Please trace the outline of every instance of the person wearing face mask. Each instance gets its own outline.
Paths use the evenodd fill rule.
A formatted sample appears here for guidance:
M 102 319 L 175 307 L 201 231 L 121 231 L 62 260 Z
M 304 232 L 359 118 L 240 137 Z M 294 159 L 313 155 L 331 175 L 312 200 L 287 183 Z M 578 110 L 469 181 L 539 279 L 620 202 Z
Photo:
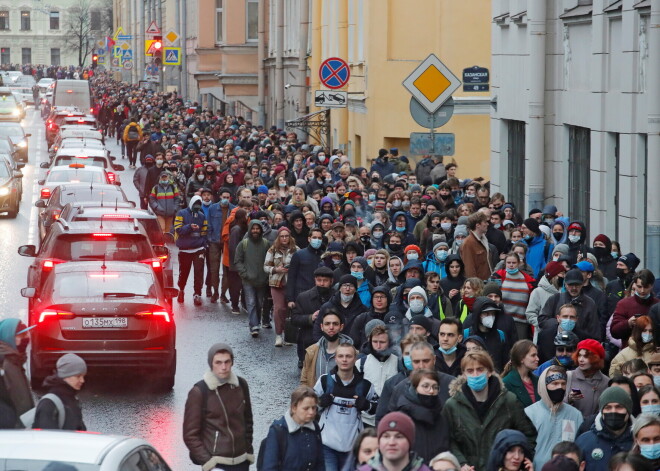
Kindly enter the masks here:
M 509 360 L 509 355 L 512 345 L 511 339 L 507 339 L 505 332 L 496 328 L 495 323 L 496 317 L 501 314 L 501 306 L 485 296 L 480 296 L 475 299 L 472 310 L 473 322 L 472 326 L 464 330 L 463 337 L 467 338 L 473 335 L 481 337 L 486 345 L 486 350 L 491 357 L 497 371 L 501 371 Z
M 23 366 L 27 360 L 26 351 L 29 344 L 29 328 L 17 318 L 7 318 L 0 321 L 0 369 L 4 372 L 0 379 L 0 429 L 7 429 L 24 428 L 19 417 L 34 407 L 32 392 Z M 42 384 L 35 384 L 36 387 Z
M 587 232 L 586 226 L 581 221 L 572 221 L 567 229 L 568 234 L 566 242 L 569 248 L 568 256 L 570 265 L 576 264 L 579 260 L 581 256 L 584 257 L 588 251 L 588 247 L 585 243 Z
M 347 343 L 352 344 L 352 339 L 347 335 L 343 333 L 345 320 L 342 314 L 333 309 L 329 309 L 318 315 L 322 335 L 317 341 L 306 348 L 301 374 L 301 385 L 316 384 L 319 377 L 330 372 L 336 366 L 335 359 L 335 354 L 338 346 L 342 343 Z
M 293 309 L 297 298 L 301 293 L 314 287 L 314 273 L 321 263 L 321 257 L 323 253 L 324 237 L 323 232 L 317 228 L 309 230 L 308 245 L 303 249 L 297 250 L 293 255 L 290 263 L 288 275 L 289 279 L 296 280 L 296 283 L 288 283 L 286 287 L 286 298 L 289 308 Z
M 558 310 L 556 317 L 556 328 L 552 329 L 544 329 L 539 333 L 537 341 L 539 348 L 539 357 L 541 362 L 545 362 L 552 358 L 556 353 L 556 343 L 557 335 L 564 332 L 570 332 L 575 334 L 574 330 L 577 324 L 578 315 L 576 306 L 569 304 L 563 304 Z M 566 367 L 568 366 L 562 363 L 562 366 Z
M 564 331 L 556 334 L 554 339 L 555 353 L 554 357 L 540 365 L 533 373 L 540 378 L 540 374 L 548 368 L 552 366 L 560 366 L 568 370 L 573 370 L 575 366 L 572 359 L 572 355 L 579 341 L 578 337 L 572 331 Z
M 446 422 L 441 418 L 442 404 L 438 395 L 440 379 L 437 371 L 430 369 L 420 369 L 413 372 L 410 376 L 410 383 L 403 393 L 398 395 L 390 406 L 391 411 L 404 413 L 412 419 L 415 429 L 415 436 L 414 451 L 427 462 L 439 453 L 449 451 L 449 432 Z
M 412 244 L 406 246 L 403 251 L 404 255 L 404 264 L 406 264 L 412 260 L 420 260 L 422 255 L 421 249 L 416 245 Z
M 156 215 L 161 231 L 164 233 L 170 232 L 174 217 L 181 208 L 181 198 L 177 186 L 172 183 L 170 173 L 163 170 L 160 174 L 158 184 L 153 187 L 149 196 L 149 204 L 151 208 Z
M 436 368 L 442 372 L 455 377 L 459 376 L 461 371 L 460 367 L 461 361 L 466 353 L 466 348 L 463 343 L 463 327 L 461 322 L 457 319 L 453 317 L 447 317 L 440 322 L 438 334 L 439 345 L 436 351 Z
M 484 352 L 466 353 L 461 363 L 462 374 L 451 384 L 450 391 L 451 396 L 443 408 L 442 417 L 447 423 L 450 433 L 451 452 L 456 456 L 464 471 L 472 470 L 485 470 L 496 436 L 502 429 L 513 429 L 523 433 L 529 444 L 530 449 L 535 449 L 536 443 L 537 431 L 513 393 L 507 391 L 495 369 L 491 356 Z
M 608 282 L 605 291 L 607 298 L 607 309 L 610 316 L 613 314 L 618 302 L 626 296 L 626 293 L 630 288 L 632 284 L 632 279 L 635 272 L 640 263 L 639 258 L 633 253 L 629 253 L 618 258 L 616 264 L 616 278 Z
M 357 294 L 367 310 L 371 305 L 371 296 L 372 284 L 368 278 L 371 278 L 370 273 L 367 273 L 368 269 L 370 272 L 366 258 L 362 257 L 356 257 L 352 262 L 350 266 L 350 273 L 357 281 Z
M 597 412 L 599 399 L 608 386 L 609 378 L 600 371 L 604 367 L 605 351 L 600 342 L 592 339 L 587 339 L 579 342 L 572 357 L 577 367 L 574 371 L 569 372 L 568 377 L 567 395 L 564 401 L 579 409 L 585 418 Z
M 432 251 L 427 256 L 423 264 L 424 271 L 427 272 L 432 271 L 438 273 L 441 279 L 446 278 L 447 272 L 445 263 L 449 254 L 449 243 L 442 241 L 434 245 Z
M 616 261 L 612 255 L 612 244 L 611 239 L 604 234 L 599 234 L 594 239 L 593 246 L 590 251 L 596 258 L 600 270 L 605 278 L 612 280 L 616 278 Z
M 383 286 L 378 286 L 372 291 L 371 305 L 369 310 L 359 315 L 355 320 L 351 328 L 350 335 L 353 340 L 354 344 L 362 353 L 368 352 L 369 348 L 367 330 L 367 326 L 371 321 L 376 320 L 383 322 L 390 329 L 400 324 L 400 316 L 387 316 L 390 311 L 391 297 L 389 290 Z M 395 338 L 391 329 L 390 334 L 394 342 L 399 339 Z
M 540 230 L 538 221 L 533 218 L 528 218 L 523 223 L 522 228 L 524 236 L 524 241 L 528 247 L 526 258 L 527 264 L 531 266 L 533 270 L 533 275 L 535 279 L 539 279 L 548 260 L 548 254 L 552 252 L 552 243 L 546 240 L 544 236 Z
M 134 117 L 124 128 L 122 139 L 126 148 L 126 154 L 129 160 L 129 168 L 134 169 L 136 168 L 137 154 L 137 146 L 142 140 L 143 136 L 142 132 L 142 128 Z M 143 165 L 144 165 L 143 157 L 146 157 L 146 154 L 140 158 Z
M 520 265 L 520 259 L 518 254 L 512 252 L 508 254 L 504 260 L 505 264 L 505 268 L 494 273 L 501 280 L 502 302 L 504 311 L 514 319 L 518 337 L 520 339 L 527 339 L 531 338 L 530 325 L 525 314 L 530 295 L 533 289 L 534 278 L 519 269 Z
M 538 431 L 536 450 L 533 463 L 535 468 L 540 470 L 546 462 L 550 461 L 553 447 L 560 441 L 574 441 L 577 436 L 576 432 L 583 422 L 582 414 L 575 408 L 563 402 L 567 385 L 567 372 L 562 366 L 551 366 L 542 372 L 538 381 L 538 392 L 540 397 L 539 401 L 525 408 L 525 413 Z
M 178 248 L 179 272 L 178 285 L 179 289 L 178 302 L 183 304 L 185 287 L 192 267 L 194 278 L 194 294 L 193 299 L 196 306 L 201 305 L 201 292 L 204 281 L 203 277 L 204 273 L 206 238 L 208 229 L 208 224 L 202 209 L 202 198 L 196 195 L 190 199 L 189 207 L 178 211 L 174 223 L 174 230 L 176 234 L 176 244 Z
M 220 265 L 222 262 L 222 253 L 223 249 L 222 232 L 223 227 L 235 205 L 230 203 L 230 192 L 222 187 L 219 193 L 220 197 L 219 202 L 209 205 L 207 218 L 208 224 L 208 245 L 207 252 L 208 276 L 207 291 L 211 287 L 211 302 L 215 303 L 219 300 L 220 272 Z M 222 302 L 227 301 L 225 297 Z
M 423 315 L 430 319 L 433 315 L 431 311 L 428 307 L 428 298 L 425 289 L 421 286 L 415 286 L 408 292 L 407 299 L 408 308 L 405 313 L 405 316 L 408 321 L 414 316 L 419 315 Z
M 656 348 L 653 336 L 653 326 L 650 318 L 645 315 L 636 318 L 636 322 L 628 342 L 628 346 L 620 351 L 612 360 L 609 371 L 609 376 L 612 377 L 621 374 L 621 365 L 627 361 L 637 358 L 641 358 L 647 364 L 652 358 L 655 352 Z
M 541 220 L 541 224 L 544 224 L 552 229 L 554 224 L 557 217 L 558 211 L 556 205 L 545 205 L 542 210 Z
M 607 471 L 611 458 L 618 453 L 631 450 L 634 443 L 631 427 L 632 419 L 632 401 L 629 395 L 621 388 L 613 385 L 603 392 L 598 401 L 598 408 L 601 414 L 589 431 L 579 436 L 575 443 L 581 449 L 586 461 L 586 469 L 590 471 Z
M 393 220 L 393 225 L 392 229 L 396 232 L 401 236 L 401 243 L 403 247 L 410 245 L 415 245 L 417 242 L 415 238 L 412 233 L 413 226 L 410 226 L 408 220 L 404 211 L 398 211 L 393 214 L 392 222 Z
M 137 144 L 137 149 L 140 153 L 140 162 L 143 163 L 146 156 L 150 154 L 156 156 L 158 159 L 158 154 L 161 154 L 161 158 L 162 160 L 165 152 L 165 150 L 159 141 L 161 137 L 159 133 L 153 132 L 150 136 L 144 135 L 142 140 Z
M 330 300 L 321 307 L 319 315 L 315 321 L 313 329 L 313 337 L 314 341 L 318 341 L 322 336 L 320 316 L 329 309 L 335 310 L 341 314 L 345 320 L 345 331 L 350 332 L 356 318 L 365 311 L 365 307 L 357 294 L 358 280 L 353 276 L 348 274 L 342 276 L 338 283 L 338 290 L 330 299 Z
M 634 444 L 633 453 L 637 453 L 643 457 L 654 470 L 660 469 L 660 419 L 657 414 L 651 414 L 646 413 L 637 416 L 632 428 L 632 432 L 634 439 Z
M 633 275 L 632 282 L 631 295 L 618 302 L 613 315 L 611 327 L 611 332 L 613 337 L 622 340 L 622 347 L 628 346 L 628 340 L 640 316 L 645 316 L 650 313 L 651 308 L 660 302 L 660 300 L 654 296 L 652 290 L 655 278 L 652 272 L 647 269 L 643 269 Z
M 538 316 L 546 302 L 552 295 L 557 294 L 563 285 L 564 277 L 566 269 L 560 262 L 551 261 L 546 266 L 544 271 L 545 273 L 539 280 L 537 287 L 531 292 L 527 306 L 525 310 L 525 315 L 529 324 L 533 326 L 535 330 L 534 337 L 535 342 L 539 336 L 538 329 Z
M 385 227 L 383 223 L 378 221 L 373 221 L 370 227 L 371 238 L 370 242 L 372 248 L 382 249 L 384 246 L 384 241 Z

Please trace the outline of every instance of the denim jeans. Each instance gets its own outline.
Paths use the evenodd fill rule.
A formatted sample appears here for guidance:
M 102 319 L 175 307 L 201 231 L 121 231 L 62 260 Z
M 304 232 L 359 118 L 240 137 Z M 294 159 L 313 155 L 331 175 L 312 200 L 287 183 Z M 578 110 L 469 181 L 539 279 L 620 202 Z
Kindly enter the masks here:
M 323 445 L 323 452 L 325 464 L 325 471 L 340 471 L 343 467 L 348 458 L 349 452 L 340 452 Z
M 260 314 L 262 309 L 267 286 L 256 287 L 244 282 L 243 287 L 244 296 L 249 319 L 249 328 L 260 327 Z

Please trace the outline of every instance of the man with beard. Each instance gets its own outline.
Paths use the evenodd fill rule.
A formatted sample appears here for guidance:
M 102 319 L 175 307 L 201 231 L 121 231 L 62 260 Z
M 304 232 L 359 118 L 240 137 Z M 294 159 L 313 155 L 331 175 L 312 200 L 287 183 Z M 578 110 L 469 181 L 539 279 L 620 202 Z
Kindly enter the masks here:
M 632 252 L 618 258 L 616 264 L 616 278 L 608 282 L 605 292 L 607 297 L 607 306 L 609 317 L 613 314 L 617 304 L 624 297 L 625 293 L 631 286 L 634 273 L 640 262 L 639 258 Z

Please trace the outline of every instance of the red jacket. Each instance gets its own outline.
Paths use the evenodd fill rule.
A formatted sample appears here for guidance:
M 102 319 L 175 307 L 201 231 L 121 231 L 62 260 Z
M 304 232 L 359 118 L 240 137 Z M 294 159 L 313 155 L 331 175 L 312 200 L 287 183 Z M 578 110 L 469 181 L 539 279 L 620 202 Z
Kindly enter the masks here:
M 618 302 L 614 311 L 610 330 L 613 338 L 622 339 L 622 348 L 626 348 L 632 330 L 628 323 L 629 319 L 637 314 L 648 315 L 649 311 L 652 306 L 660 301 L 652 295 L 649 299 L 644 300 L 633 294 L 630 296 L 622 299 Z
M 534 290 L 536 286 L 535 287 L 536 280 L 531 276 L 525 272 L 521 270 L 520 269 L 520 273 L 523 274 L 525 280 L 527 284 L 529 291 L 530 295 L 533 290 Z M 504 280 L 507 274 L 506 269 L 501 269 L 495 272 L 495 274 L 502 280 Z

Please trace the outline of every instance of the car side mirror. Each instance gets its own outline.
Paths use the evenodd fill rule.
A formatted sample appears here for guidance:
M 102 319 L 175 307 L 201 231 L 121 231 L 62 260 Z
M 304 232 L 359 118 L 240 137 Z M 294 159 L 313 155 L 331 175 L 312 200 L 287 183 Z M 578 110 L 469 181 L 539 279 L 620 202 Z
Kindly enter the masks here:
M 34 245 L 23 245 L 18 247 L 18 254 L 22 256 L 29 257 L 36 257 L 36 246 Z
M 17 162 L 17 168 L 19 169 L 23 169 L 26 165 L 26 163 L 24 162 Z
M 165 297 L 169 299 L 172 299 L 178 296 L 179 292 L 180 291 L 176 288 L 172 287 L 166 287 L 165 290 Z
M 116 157 L 114 156 L 109 156 L 110 160 L 115 161 L 116 159 Z
M 23 173 L 20 171 L 14 171 L 13 174 L 14 178 L 23 178 Z
M 41 162 L 40 164 L 40 168 L 44 169 L 48 169 L 50 166 L 49 162 Z
M 36 289 L 33 287 L 26 287 L 21 289 L 21 295 L 26 298 L 32 298 L 36 296 Z
M 43 209 L 44 208 L 46 208 L 46 201 L 40 199 L 35 202 L 35 207 Z
M 117 186 L 121 186 L 121 182 L 116 180 L 112 183 Z
M 28 138 L 32 136 L 32 134 L 30 133 L 26 133 L 25 136 L 25 138 Z
M 113 169 L 116 171 L 124 171 L 125 169 L 125 167 L 123 165 L 119 164 L 113 164 Z
M 136 206 L 136 202 L 134 201 L 130 201 L 128 202 L 132 208 L 135 208 Z
M 167 247 L 158 245 L 153 245 L 152 247 L 155 255 L 160 258 L 161 257 L 169 257 L 169 250 Z

